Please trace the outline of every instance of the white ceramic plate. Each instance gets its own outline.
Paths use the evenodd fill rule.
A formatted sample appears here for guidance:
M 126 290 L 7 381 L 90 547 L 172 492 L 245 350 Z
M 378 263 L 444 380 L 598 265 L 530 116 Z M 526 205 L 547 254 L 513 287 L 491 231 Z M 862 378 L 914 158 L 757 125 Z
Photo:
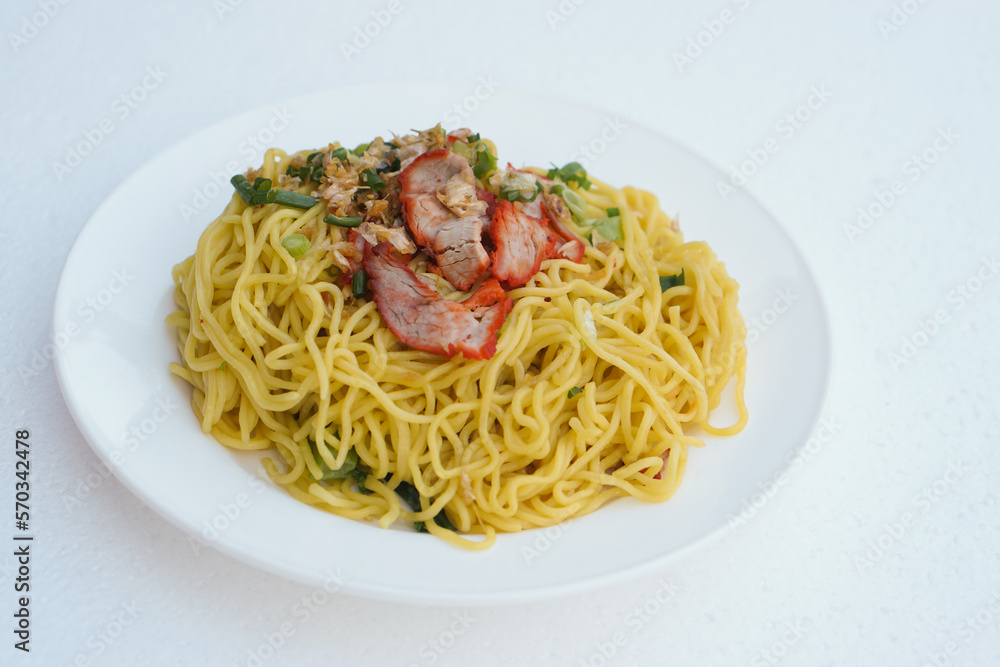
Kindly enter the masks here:
M 725 176 L 677 144 L 630 122 L 589 108 L 471 82 L 467 85 L 413 84 L 394 87 L 394 101 L 372 104 L 384 88 L 356 87 L 308 95 L 237 116 L 190 137 L 155 158 L 125 181 L 96 211 L 75 242 L 62 274 L 55 305 L 54 330 L 66 342 L 56 362 L 63 394 L 84 436 L 130 490 L 171 522 L 238 559 L 292 579 L 373 598 L 437 604 L 498 603 L 574 592 L 649 570 L 713 533 L 727 531 L 727 522 L 787 461 L 789 455 L 806 441 L 818 417 L 828 383 L 830 356 L 828 326 L 820 296 L 803 260 L 771 215 L 741 191 L 722 201 L 715 184 Z M 323 146 L 336 139 L 350 146 L 390 132 L 429 127 L 443 119 L 448 127 L 466 125 L 497 142 L 502 162 L 539 165 L 581 159 L 580 146 L 588 146 L 590 173 L 617 186 L 631 184 L 655 191 L 667 213 L 678 213 L 687 240 L 706 239 L 741 284 L 740 307 L 751 329 L 746 394 L 751 416 L 747 430 L 734 438 L 709 439 L 706 448 L 692 450 L 686 478 L 673 500 L 655 506 L 624 498 L 567 526 L 500 536 L 495 547 L 483 553 L 462 551 L 425 534 L 379 528 L 331 515 L 295 501 L 280 488 L 254 477 L 260 456 L 229 451 L 202 433 L 189 408 L 189 388 L 168 373 L 167 364 L 177 359 L 173 332 L 163 320 L 173 310 L 171 266 L 191 254 L 204 227 L 221 211 L 231 194 L 228 177 L 262 161 L 262 148 L 274 145 L 290 150 Z M 713 422 L 729 423 L 734 411 L 720 407 Z

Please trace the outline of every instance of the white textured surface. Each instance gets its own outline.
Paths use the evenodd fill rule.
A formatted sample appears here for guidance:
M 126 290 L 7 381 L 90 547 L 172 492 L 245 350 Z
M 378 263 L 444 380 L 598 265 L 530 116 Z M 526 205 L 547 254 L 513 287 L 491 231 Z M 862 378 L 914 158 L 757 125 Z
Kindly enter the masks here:
M 892 20 L 893 2 L 719 2 L 697 8 L 680 3 L 584 2 L 552 31 L 544 13 L 560 3 L 404 3 L 398 16 L 349 64 L 338 46 L 386 3 L 242 3 L 221 17 L 209 0 L 177 3 L 69 2 L 16 50 L 10 39 L 45 2 L 6 2 L 0 10 L 3 149 L 7 160 L 0 189 L 4 360 L 0 499 L 13 494 L 13 430 L 30 428 L 33 442 L 32 653 L 17 652 L 5 628 L 0 664 L 245 665 L 270 634 L 292 631 L 266 665 L 591 664 L 595 665 L 868 664 L 996 664 L 1000 657 L 1000 544 L 997 333 L 1000 280 L 987 279 L 969 300 L 958 292 L 1000 248 L 996 109 L 1000 100 L 1000 11 L 989 3 L 896 3 L 915 12 L 897 31 L 883 35 L 878 22 Z M 99 203 L 133 170 L 179 138 L 236 112 L 304 92 L 358 81 L 433 78 L 468 81 L 471 93 L 479 76 L 601 106 L 672 136 L 727 170 L 773 138 L 778 149 L 745 185 L 785 226 L 813 267 L 831 313 L 835 350 L 834 381 L 825 414 L 835 423 L 834 436 L 792 470 L 771 498 L 728 538 L 686 557 L 660 573 L 610 590 L 525 606 L 465 610 L 407 607 L 335 595 L 311 609 L 301 602 L 314 591 L 259 572 L 209 549 L 196 555 L 187 539 L 109 478 L 78 503 L 66 506 L 97 463 L 62 402 L 50 364 L 37 356 L 38 375 L 21 378 L 49 337 L 50 309 L 59 270 L 75 235 Z M 106 117 L 114 128 L 80 166 L 58 179 L 53 164 Z M 681 72 L 673 56 L 726 8 L 733 21 Z M 860 236 L 850 240 L 844 228 L 898 178 L 902 195 Z M 832 96 L 792 136 L 777 123 L 809 98 L 812 87 L 827 89 Z M 916 181 L 907 162 L 950 126 L 957 138 Z M 0 548 L 0 613 L 9 620 L 14 608 L 12 549 Z M 116 99 L 140 84 L 148 66 L 167 75 L 127 116 Z M 636 615 L 664 579 L 675 592 L 648 615 Z M 893 364 L 905 336 L 923 345 L 907 364 Z M 927 340 L 915 332 L 940 309 L 942 322 Z M 879 537 L 888 548 L 868 566 L 859 562 Z M 8 514 L 0 536 L 14 531 Z M 906 521 L 893 538 L 887 526 Z M 950 465 L 963 473 L 951 484 Z

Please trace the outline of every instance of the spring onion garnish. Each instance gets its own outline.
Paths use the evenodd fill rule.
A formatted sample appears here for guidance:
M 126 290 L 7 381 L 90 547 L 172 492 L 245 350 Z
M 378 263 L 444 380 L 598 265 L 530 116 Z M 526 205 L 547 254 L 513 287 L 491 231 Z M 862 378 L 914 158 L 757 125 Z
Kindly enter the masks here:
M 392 160 L 385 166 L 376 168 L 376 172 L 380 174 L 388 172 L 392 172 L 399 171 L 401 163 L 398 157 L 394 156 Z
M 224 361 L 220 363 L 219 370 L 223 370 L 223 371 L 227 369 L 227 363 L 228 362 Z
M 469 144 L 473 144 L 480 141 L 481 137 L 479 132 L 469 135 L 465 141 Z
M 371 143 L 362 143 L 357 146 L 352 152 L 358 157 L 362 157 L 369 147 Z
M 346 148 L 341 147 L 332 151 L 331 156 L 334 158 L 338 159 L 341 163 L 346 164 L 348 163 L 348 152 Z
M 322 456 L 319 455 L 317 445 L 312 439 L 307 439 L 313 456 L 321 472 L 320 480 L 324 481 L 332 479 L 341 479 L 347 477 L 352 476 L 358 464 L 359 459 L 356 451 L 352 447 L 347 454 L 343 465 L 338 470 L 332 470 L 326 463 Z M 334 457 L 337 457 L 339 453 L 337 449 L 331 447 L 330 449 Z
M 413 512 L 418 512 L 422 511 L 422 507 L 418 490 L 411 483 L 403 481 L 396 488 L 396 492 L 405 503 L 410 507 Z M 454 531 L 457 530 L 442 510 L 433 518 L 436 524 L 445 529 Z M 423 522 L 415 522 L 414 526 L 417 532 L 427 532 Z
M 601 218 L 591 221 L 591 229 L 596 232 L 604 239 L 610 241 L 617 241 L 623 239 L 623 232 L 622 228 L 621 217 L 616 215 L 616 216 L 605 218 Z
M 475 177 L 481 179 L 497 167 L 497 157 L 491 154 L 485 146 L 476 152 L 473 170 Z
M 381 192 L 385 187 L 385 182 L 372 168 L 366 168 L 359 174 L 359 180 L 361 184 L 370 188 L 374 192 Z
M 522 190 L 516 187 L 510 188 L 505 186 L 501 186 L 498 191 L 498 197 L 511 202 L 533 202 L 537 197 L 539 193 L 543 191 L 543 187 L 541 182 L 536 181 L 535 189 L 532 193 L 530 197 L 525 196 Z
M 269 192 L 271 183 L 269 179 L 263 179 L 259 178 L 255 180 L 255 184 L 251 185 L 247 178 L 241 174 L 237 174 L 231 178 L 231 183 L 239 196 L 249 206 L 269 203 L 267 199 Z M 263 190 L 259 190 L 256 186 L 260 186 Z
M 561 168 L 555 166 L 547 172 L 548 179 L 559 179 L 568 184 L 576 182 L 580 188 L 587 190 L 591 187 L 591 183 L 587 178 L 587 173 L 580 163 L 575 161 L 567 164 Z
M 326 274 L 330 277 L 331 281 L 336 280 L 340 277 L 341 272 L 340 268 L 332 265 L 326 268 Z
M 270 191 L 275 193 L 274 203 L 298 209 L 307 210 L 316 204 L 320 200 L 311 196 L 284 190 L 275 190 Z
M 422 509 L 419 493 L 413 484 L 403 481 L 396 488 L 396 492 L 405 503 L 415 512 L 420 512 Z
M 243 174 L 237 174 L 231 178 L 232 185 L 243 201 L 249 206 L 253 206 L 274 203 L 281 205 L 305 210 L 310 208 L 318 202 L 317 198 L 307 195 L 271 188 L 271 179 L 257 177 L 252 186 Z
M 305 236 L 301 234 L 296 233 L 288 236 L 283 239 L 281 244 L 289 253 L 294 258 L 299 258 L 306 254 L 311 246 L 309 239 Z
M 663 276 L 659 277 L 661 292 L 676 286 L 683 286 L 685 283 L 685 274 L 683 268 L 680 274 Z
M 365 483 L 369 474 L 358 468 L 356 468 L 350 472 L 350 476 L 354 478 L 357 484 L 359 492 L 365 495 L 369 495 L 375 492 L 367 488 Z
M 311 180 L 315 182 L 320 182 L 325 172 L 323 164 L 322 152 L 317 151 L 310 154 L 305 161 L 305 166 L 296 167 L 290 164 L 286 170 L 286 175 L 293 177 L 297 177 L 304 181 Z
M 455 153 L 461 155 L 474 164 L 476 157 L 476 151 L 475 147 L 460 140 L 457 140 L 451 143 L 451 150 Z
M 567 398 L 572 398 L 584 392 L 580 387 L 573 387 L 568 391 Z
M 368 279 L 366 271 L 362 268 L 355 272 L 352 277 L 352 288 L 353 296 L 358 299 L 362 298 L 366 295 L 368 288 Z
M 617 208 L 611 208 L 607 209 L 607 215 L 610 219 L 610 217 L 620 216 L 620 210 Z
M 588 205 L 581 195 L 569 188 L 558 184 L 550 187 L 550 192 L 563 198 L 573 217 L 576 221 L 582 223 L 585 219 L 585 215 Z
M 363 222 L 363 217 L 359 216 L 339 217 L 333 214 L 329 214 L 322 219 L 325 223 L 337 226 L 350 228 L 357 227 Z

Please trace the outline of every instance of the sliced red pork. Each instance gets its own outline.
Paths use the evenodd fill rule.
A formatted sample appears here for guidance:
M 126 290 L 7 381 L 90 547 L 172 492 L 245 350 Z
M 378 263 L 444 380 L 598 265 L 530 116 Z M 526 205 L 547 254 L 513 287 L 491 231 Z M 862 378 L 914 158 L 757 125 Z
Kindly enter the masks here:
M 394 257 L 387 242 L 373 247 L 365 246 L 364 266 L 369 277 L 371 290 L 379 312 L 389 328 L 404 343 L 415 349 L 450 357 L 458 353 L 470 359 L 490 359 L 496 351 L 496 332 L 502 325 L 513 306 L 513 301 L 508 297 L 495 279 L 488 280 L 464 302 L 456 302 L 442 297 L 413 273 L 406 265 Z
M 472 286 L 489 265 L 490 259 L 482 243 L 482 219 L 487 206 L 477 198 L 473 172 L 465 158 L 447 149 L 443 148 L 424 153 L 415 159 L 398 177 L 403 218 L 417 243 L 434 258 L 446 280 L 459 290 L 465 290 Z
M 499 200 L 490 227 L 490 235 L 496 248 L 492 269 L 493 276 L 506 282 L 511 287 L 523 285 L 538 272 L 542 261 L 553 255 L 556 241 L 555 237 L 549 233 L 542 220 L 533 217 L 525 213 L 506 200 Z

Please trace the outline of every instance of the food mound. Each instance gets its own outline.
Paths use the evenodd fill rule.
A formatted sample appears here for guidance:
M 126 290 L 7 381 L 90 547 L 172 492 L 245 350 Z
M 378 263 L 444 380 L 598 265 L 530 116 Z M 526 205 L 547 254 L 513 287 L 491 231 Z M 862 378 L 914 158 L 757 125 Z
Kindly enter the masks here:
M 301 501 L 339 515 L 389 526 L 399 518 L 462 547 L 487 548 L 497 533 L 549 525 L 588 513 L 622 494 L 656 503 L 668 499 L 683 479 L 688 447 L 703 443 L 683 430 L 696 424 L 712 435 L 738 433 L 747 417 L 742 395 L 745 361 L 745 327 L 736 307 L 738 286 L 705 243 L 685 243 L 676 222 L 666 216 L 651 193 L 601 184 L 576 162 L 550 169 L 499 167 L 495 144 L 466 129 L 447 132 L 439 127 L 347 148 L 338 144 L 290 155 L 271 148 L 261 167 L 231 179 L 237 195 L 202 235 L 195 254 L 174 268 L 178 311 L 171 315 L 182 360 L 170 369 L 192 385 L 192 406 L 205 432 L 235 450 L 269 450 L 280 457 L 263 459 L 270 477 Z M 734 376 L 739 422 L 718 430 L 707 417 Z

